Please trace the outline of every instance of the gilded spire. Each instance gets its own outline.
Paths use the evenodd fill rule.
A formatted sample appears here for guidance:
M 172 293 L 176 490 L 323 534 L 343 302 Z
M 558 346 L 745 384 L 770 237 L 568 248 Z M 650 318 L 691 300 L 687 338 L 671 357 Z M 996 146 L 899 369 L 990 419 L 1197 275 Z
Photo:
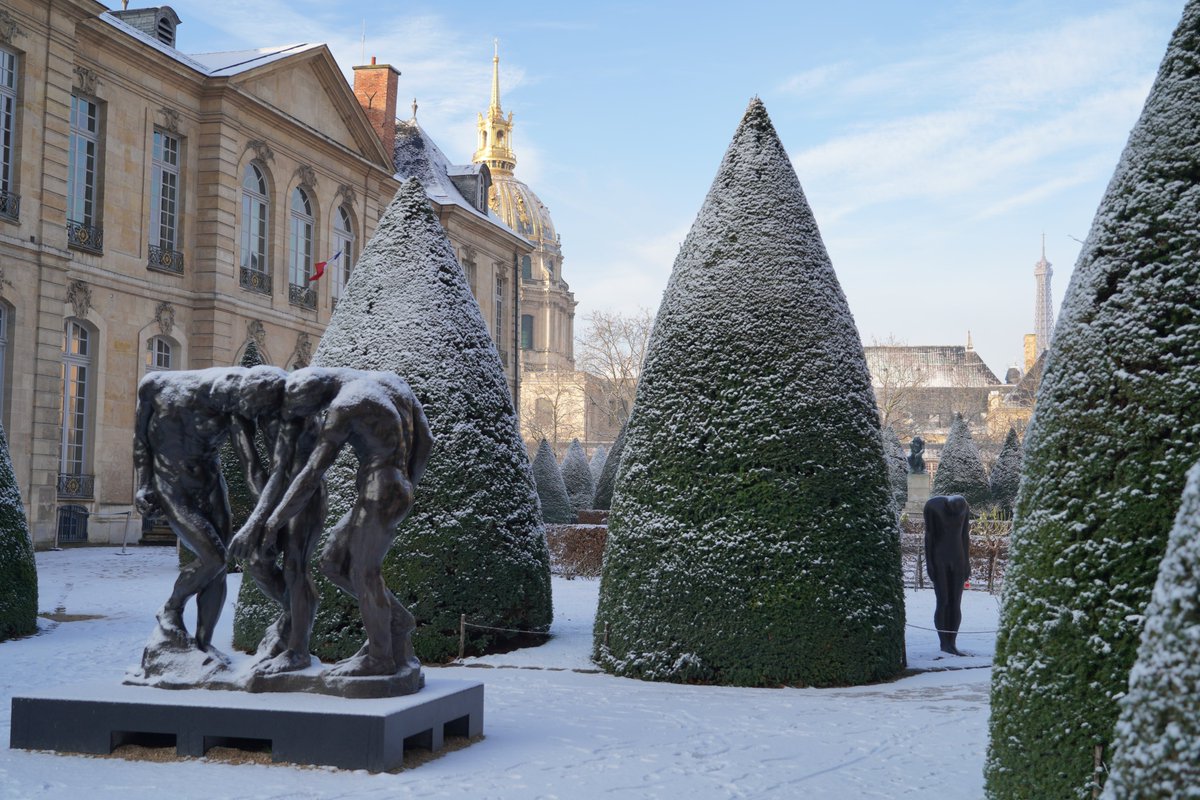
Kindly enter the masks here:
M 489 109 L 489 113 L 498 115 L 502 114 L 500 100 L 499 79 L 498 64 L 499 66 L 498 45 L 498 39 L 494 39 L 494 46 L 493 69 L 491 96 L 491 101 Z
M 516 164 L 516 159 L 511 147 L 512 113 L 505 117 L 500 104 L 498 40 L 494 40 L 493 72 L 492 76 L 491 101 L 486 115 L 481 113 L 478 119 L 478 147 L 472 158 L 475 163 L 486 163 L 494 174 L 511 174 Z

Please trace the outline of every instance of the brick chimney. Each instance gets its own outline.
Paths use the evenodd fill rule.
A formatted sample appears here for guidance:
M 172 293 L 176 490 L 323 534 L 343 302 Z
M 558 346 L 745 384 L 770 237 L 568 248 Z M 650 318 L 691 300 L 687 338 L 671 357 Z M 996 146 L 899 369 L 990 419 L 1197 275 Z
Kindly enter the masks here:
M 370 65 L 354 66 L 354 93 L 390 158 L 394 150 L 396 127 L 396 112 L 399 71 L 386 64 L 376 64 L 376 58 L 372 56 Z

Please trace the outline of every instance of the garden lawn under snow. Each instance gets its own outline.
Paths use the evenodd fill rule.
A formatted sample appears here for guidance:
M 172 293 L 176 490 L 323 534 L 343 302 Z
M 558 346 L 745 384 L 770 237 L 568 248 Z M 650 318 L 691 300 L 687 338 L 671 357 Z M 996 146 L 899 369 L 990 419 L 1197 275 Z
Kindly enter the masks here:
M 911 669 L 975 668 L 922 672 L 890 683 L 844 689 L 752 689 L 648 683 L 596 673 L 589 657 L 598 586 L 596 580 L 554 578 L 554 637 L 546 645 L 467 661 L 465 666 L 427 667 L 431 676 L 485 681 L 485 739 L 395 775 L 278 765 L 236 765 L 205 760 L 158 763 L 0 749 L 0 798 L 238 798 L 429 797 L 506 798 L 681 797 L 698 798 L 779 797 L 893 798 L 910 796 L 981 797 L 992 649 L 999 599 L 982 592 L 965 592 L 962 631 L 958 642 L 969 658 L 939 658 L 936 633 L 911 626 L 932 627 L 933 591 L 907 591 L 907 652 Z M 0 644 L 0 740 L 7 744 L 13 695 L 84 681 L 120 681 L 126 668 L 137 664 L 155 612 L 168 594 L 176 570 L 174 549 L 141 548 L 123 557 L 111 547 L 38 553 L 40 609 L 64 621 L 39 620 L 40 635 Z M 230 650 L 232 607 L 225 612 L 215 642 Z M 238 596 L 233 575 L 228 597 Z

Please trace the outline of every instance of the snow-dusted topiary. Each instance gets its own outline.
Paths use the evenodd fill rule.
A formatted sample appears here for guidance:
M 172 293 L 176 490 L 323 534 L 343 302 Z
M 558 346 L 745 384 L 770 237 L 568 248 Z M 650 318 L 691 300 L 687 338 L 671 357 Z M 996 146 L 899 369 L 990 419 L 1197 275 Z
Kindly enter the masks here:
M 599 483 L 607 457 L 609 451 L 602 445 L 598 445 L 594 451 L 589 463 L 589 467 L 592 477 L 593 486 L 598 487 Z
M 361 256 L 314 356 L 313 366 L 394 371 L 406 380 L 424 407 L 435 441 L 425 474 L 416 488 L 414 505 L 383 565 L 387 584 L 418 619 L 413 645 L 422 660 L 443 660 L 457 653 L 460 613 L 477 625 L 511 629 L 545 631 L 552 619 L 548 552 L 528 458 L 521 440 L 499 356 L 451 246 L 419 183 L 407 180 L 385 212 Z M 313 650 L 325 660 L 353 653 L 364 638 L 355 602 L 322 579 L 321 605 L 313 638 Z M 327 474 L 331 521 L 346 511 L 354 500 L 356 460 L 347 450 Z M 468 628 L 467 652 L 481 653 L 517 634 Z
M 842 685 L 889 679 L 903 668 L 904 611 L 898 528 L 876 406 L 857 330 L 795 173 L 760 100 L 754 99 L 746 112 L 676 262 L 649 343 L 614 492 L 596 623 L 594 658 L 607 671 L 638 678 L 760 686 L 785 684 Z
M 12 464 L 7 437 L 0 424 L 0 641 L 36 632 L 38 593 L 36 565 L 27 519 Z
M 908 479 L 909 467 L 905 451 L 894 429 L 889 425 L 882 429 L 884 448 L 889 470 L 889 478 L 898 514 L 902 510 L 907 501 L 908 495 Z
M 1023 450 L 1015 428 L 1010 427 L 1001 450 L 991 471 L 989 479 L 992 503 L 1007 515 L 1011 515 L 1017 496 L 1022 467 Z
M 1121 712 L 1116 727 L 1115 754 L 1103 796 L 1107 800 L 1134 798 L 1200 798 L 1200 463 L 1192 467 L 1147 610 L 1137 657 L 1130 673 L 1129 691 L 1120 701 Z
M 991 493 L 987 474 L 967 424 L 961 415 L 956 413 L 943 448 L 931 490 L 931 495 L 963 495 L 973 512 L 981 512 L 990 503 Z
M 595 487 L 586 453 L 578 439 L 574 439 L 568 449 L 561 466 L 562 476 L 573 511 L 576 516 L 580 510 L 590 509 L 594 496 Z
M 569 524 L 575 522 L 576 518 L 562 473 L 549 443 L 546 439 L 542 439 L 533 463 L 533 473 L 544 522 L 550 524 Z
M 605 461 L 600 478 L 597 482 L 593 504 L 593 508 L 601 510 L 609 510 L 611 506 L 617 470 L 623 455 L 626 431 L 628 426 L 627 421 L 621 428 Z
M 1105 759 L 1122 758 L 1113 748 L 1119 696 L 1127 690 L 1141 631 L 1141 615 L 1148 604 L 1189 469 L 1200 448 L 1200 155 L 1200 0 L 1190 0 L 1080 253 L 1057 324 L 1028 432 L 993 673 L 986 785 L 991 798 L 1090 798 L 1095 745 L 1105 745 Z

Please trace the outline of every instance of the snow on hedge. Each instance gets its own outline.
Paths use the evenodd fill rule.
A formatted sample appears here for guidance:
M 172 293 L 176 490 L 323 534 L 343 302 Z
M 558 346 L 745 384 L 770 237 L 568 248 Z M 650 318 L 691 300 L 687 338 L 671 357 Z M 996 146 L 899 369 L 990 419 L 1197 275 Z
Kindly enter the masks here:
M 543 522 L 550 524 L 571 524 L 576 519 L 561 471 L 548 440 L 543 438 L 540 443 L 533 464 L 533 474 L 540 503 Z
M 617 476 L 601 585 L 594 653 L 601 667 L 616 674 L 647 679 L 746 685 L 847 685 L 887 679 L 903 669 L 904 609 L 897 522 L 875 404 L 859 336 L 801 187 L 762 103 L 755 98 L 745 114 L 676 262 L 652 333 Z
M 37 629 L 38 586 L 33 547 L 24 507 L 14 472 L 6 433 L 0 424 L 0 641 L 34 633 Z
M 625 437 L 628 424 L 627 421 L 620 430 L 607 456 L 597 484 L 593 504 L 593 509 L 608 510 L 611 506 L 617 470 L 620 464 L 624 451 Z
M 1126 692 L 1147 607 L 1184 486 L 1185 475 L 1200 449 L 1200 174 L 1200 0 L 1188 2 L 1141 114 L 1104 196 L 1072 276 L 1050 350 L 1027 438 L 993 678 L 987 782 L 991 798 L 1090 796 L 1095 745 L 1106 745 L 1106 758 L 1112 755 L 1119 697 Z
M 449 241 L 417 180 L 402 184 L 359 259 L 313 359 L 313 366 L 394 371 L 407 381 L 424 407 L 435 441 L 426 471 L 416 488 L 414 509 L 402 525 L 383 566 L 386 583 L 415 615 L 419 626 L 413 640 L 419 658 L 441 661 L 457 653 L 460 613 L 479 626 L 544 631 L 552 620 L 548 553 L 531 471 L 497 351 Z M 352 654 L 364 640 L 356 603 L 322 579 L 321 607 L 313 638 L 314 651 L 325 660 Z M 350 507 L 355 495 L 355 458 L 345 451 L 327 475 L 331 521 Z M 480 653 L 514 634 L 468 629 L 468 652 Z
M 592 477 L 593 486 L 598 487 L 599 483 L 607 457 L 608 451 L 603 445 L 597 446 L 589 463 L 589 467 Z
M 981 512 L 990 502 L 991 494 L 988 478 L 977 447 L 972 439 L 968 425 L 961 414 L 956 413 L 941 454 L 931 491 L 932 495 L 962 495 L 974 512 Z
M 909 467 L 906 453 L 893 427 L 889 425 L 882 429 L 884 448 L 889 470 L 889 478 L 892 488 L 892 492 L 898 514 L 902 510 L 907 502 L 908 494 L 908 481 Z
M 568 449 L 561 466 L 562 477 L 569 497 L 572 510 L 576 516 L 580 510 L 591 509 L 595 489 L 590 466 L 584 448 L 578 439 L 573 439 Z
M 1200 462 L 1192 468 L 1145 617 L 1138 655 L 1130 674 L 1129 692 L 1120 700 L 1121 712 L 1116 728 L 1116 754 L 1103 796 L 1107 800 L 1130 798 L 1200 798 Z
M 1022 469 L 1023 453 L 1021 443 L 1015 429 L 1010 427 L 1001 450 L 989 476 L 992 503 L 1006 513 L 1011 514 L 1016 501 Z

